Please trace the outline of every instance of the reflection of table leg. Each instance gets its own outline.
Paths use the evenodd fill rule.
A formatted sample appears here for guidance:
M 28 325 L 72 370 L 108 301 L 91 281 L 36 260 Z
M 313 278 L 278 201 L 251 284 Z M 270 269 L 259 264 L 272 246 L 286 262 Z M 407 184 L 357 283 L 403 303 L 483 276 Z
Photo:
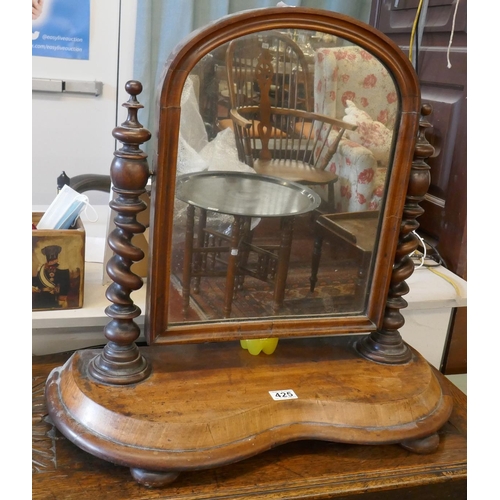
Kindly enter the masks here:
M 189 308 L 190 294 L 191 270 L 193 255 L 194 224 L 194 208 L 192 205 L 188 205 L 186 211 L 186 223 L 185 246 L 185 252 L 183 266 L 183 281 L 182 285 L 183 311 L 184 317 L 187 317 Z
M 231 233 L 230 250 L 228 258 L 228 263 L 225 288 L 224 317 L 227 318 L 231 315 L 232 302 L 235 291 L 235 282 L 236 274 L 239 258 L 238 254 L 239 250 L 240 217 L 235 216 L 231 228 Z
M 195 239 L 195 207 L 188 204 L 186 212 L 186 231 L 185 236 L 182 293 L 183 303 L 183 316 L 187 318 L 189 310 L 191 288 L 195 294 L 199 292 L 199 280 L 202 275 L 210 275 L 206 262 L 205 231 L 207 219 L 206 209 L 201 211 Z M 252 246 L 252 232 L 249 227 L 251 219 L 247 217 L 235 216 L 232 223 L 226 274 L 223 317 L 227 318 L 231 316 L 232 305 L 237 289 L 242 287 L 245 272 L 242 270 L 245 266 L 248 259 L 248 254 Z M 283 305 L 292 244 L 294 217 L 283 217 L 281 221 L 280 244 L 278 251 L 276 269 L 274 280 L 273 310 L 276 314 Z M 192 288 L 191 279 L 195 280 Z
M 200 285 L 200 280 L 201 272 L 206 265 L 206 253 L 200 252 L 202 251 L 198 251 L 193 253 L 193 268 L 195 275 L 193 289 L 193 293 L 199 293 Z M 207 217 L 207 211 L 201 208 L 199 218 L 197 234 L 197 245 L 198 249 L 205 247 L 205 232 Z
M 253 236 L 253 232 L 251 229 L 251 223 L 252 221 L 250 217 L 244 217 L 243 220 L 241 239 L 242 244 L 240 246 L 238 265 L 240 270 L 246 268 L 248 262 L 250 250 L 252 243 Z M 245 276 L 245 272 L 240 272 L 237 281 L 237 290 L 242 290 Z
M 284 301 L 286 282 L 290 258 L 294 221 L 294 217 L 283 217 L 281 220 L 281 238 L 278 256 L 277 268 L 275 277 L 274 298 L 273 310 L 276 314 L 282 306 Z
M 310 285 L 310 291 L 314 292 L 315 287 L 317 280 L 317 275 L 321 258 L 323 237 L 319 230 L 315 238 L 313 251 L 311 268 Z
M 334 204 L 335 206 L 335 191 L 334 193 L 335 186 L 335 182 L 337 182 L 337 178 L 335 180 L 327 184 L 327 196 L 328 210 L 330 211 L 334 211 L 335 209 Z

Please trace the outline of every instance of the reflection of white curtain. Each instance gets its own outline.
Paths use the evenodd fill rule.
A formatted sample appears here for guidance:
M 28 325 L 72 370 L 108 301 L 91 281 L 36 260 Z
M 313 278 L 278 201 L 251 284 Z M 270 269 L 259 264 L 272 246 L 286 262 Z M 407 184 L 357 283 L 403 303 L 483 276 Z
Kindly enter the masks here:
M 144 84 L 141 100 L 146 107 L 141 113 L 141 123 L 152 132 L 155 128 L 156 100 L 156 90 L 168 56 L 178 43 L 194 30 L 199 28 L 226 15 L 250 9 L 274 7 L 278 4 L 278 0 L 137 0 L 137 18 L 133 78 Z M 365 22 L 369 20 L 371 0 L 285 0 L 286 5 L 323 9 L 346 14 Z M 146 150 L 153 148 L 152 140 L 144 145 Z
M 194 83 L 192 77 L 187 77 L 181 99 L 181 112 L 179 142 L 179 150 L 177 162 L 177 174 L 183 174 L 205 170 L 230 170 L 255 172 L 252 168 L 239 161 L 234 134 L 230 127 L 218 133 L 216 137 L 209 142 L 207 132 L 200 113 Z

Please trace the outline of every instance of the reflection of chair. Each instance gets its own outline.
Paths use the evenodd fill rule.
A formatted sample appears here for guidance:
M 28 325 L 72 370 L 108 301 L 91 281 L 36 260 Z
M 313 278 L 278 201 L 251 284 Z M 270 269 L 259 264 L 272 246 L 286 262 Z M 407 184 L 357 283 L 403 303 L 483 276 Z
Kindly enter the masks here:
M 335 173 L 325 169 L 336 149 L 345 129 L 355 130 L 356 126 L 309 111 L 308 72 L 304 56 L 297 45 L 289 37 L 271 32 L 259 37 L 258 43 L 249 49 L 247 40 L 236 40 L 229 45 L 226 60 L 231 109 L 230 113 L 233 123 L 240 160 L 251 166 L 258 173 L 310 185 L 326 186 L 328 190 L 328 202 L 333 203 L 333 185 L 338 178 Z
M 349 258 L 355 257 L 358 262 L 358 272 L 354 288 L 354 295 L 353 310 L 362 309 L 367 288 L 367 279 L 369 275 L 369 267 L 376 240 L 378 225 L 378 211 L 365 211 L 354 213 L 341 213 L 321 215 L 316 221 L 315 230 L 316 234 L 311 268 L 310 287 L 312 293 L 315 289 L 322 250 L 323 240 L 327 240 L 331 245 L 332 252 L 336 253 L 342 245 L 347 246 Z
M 347 131 L 326 169 L 338 175 L 339 181 L 336 186 L 336 212 L 349 212 L 378 209 L 380 205 L 391 150 L 392 134 L 398 109 L 398 100 L 393 80 L 387 71 L 375 57 L 357 46 L 326 48 L 316 50 L 315 58 L 314 110 L 319 113 L 345 120 L 358 125 L 358 129 L 354 132 Z
M 226 66 L 228 93 L 231 109 L 259 103 L 262 91 L 258 79 L 258 71 L 265 71 L 266 76 L 270 78 L 267 94 L 271 106 L 312 111 L 313 105 L 312 85 L 313 81 L 309 68 L 309 64 L 299 45 L 292 40 L 288 35 L 274 31 L 267 31 L 256 36 L 244 38 L 231 42 L 228 47 L 226 54 Z M 263 53 L 268 56 L 263 64 L 261 59 Z M 230 126 L 229 122 L 224 122 L 221 126 Z

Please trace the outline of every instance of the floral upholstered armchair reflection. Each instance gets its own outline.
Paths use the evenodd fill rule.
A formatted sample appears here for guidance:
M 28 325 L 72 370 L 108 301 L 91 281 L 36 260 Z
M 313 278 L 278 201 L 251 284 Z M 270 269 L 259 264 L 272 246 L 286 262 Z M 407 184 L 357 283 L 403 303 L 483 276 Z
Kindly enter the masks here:
M 346 131 L 339 144 L 338 149 L 326 168 L 336 173 L 340 177 L 335 187 L 336 212 L 354 212 L 379 209 L 383 197 L 386 175 L 391 156 L 393 132 L 398 110 L 398 98 L 392 78 L 382 64 L 371 54 L 357 46 L 318 48 L 315 53 L 314 108 L 315 112 L 338 118 L 357 126 L 356 131 Z

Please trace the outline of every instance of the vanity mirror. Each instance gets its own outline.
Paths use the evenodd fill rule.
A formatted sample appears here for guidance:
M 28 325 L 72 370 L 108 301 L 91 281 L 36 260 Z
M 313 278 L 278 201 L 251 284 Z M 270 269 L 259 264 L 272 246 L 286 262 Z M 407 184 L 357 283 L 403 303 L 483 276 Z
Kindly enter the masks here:
M 145 335 L 149 345 L 140 349 L 135 342 L 141 333 L 134 320 L 140 313 L 131 295 L 144 284 L 129 268 L 144 255 L 130 243 L 133 235 L 145 230 L 135 217 L 145 208 L 141 198 L 150 177 L 148 162 L 140 146 L 152 136 L 138 121 L 140 82 L 128 82 L 127 120 L 112 133 L 122 144 L 111 166 L 116 230 L 108 238 L 114 255 L 106 267 L 113 283 L 107 291 L 109 323 L 104 332 L 108 343 L 103 350 L 79 351 L 47 380 L 47 402 L 52 419 L 67 437 L 92 454 L 130 468 L 136 480 L 151 487 L 170 483 L 181 471 L 208 468 L 241 460 L 284 442 L 302 439 L 321 439 L 356 444 L 398 443 L 415 452 L 432 452 L 440 445 L 437 432 L 451 413 L 451 399 L 442 389 L 429 364 L 403 341 L 397 329 L 405 323 L 401 313 L 413 264 L 409 256 L 418 243 L 412 234 L 430 178 L 425 159 L 433 150 L 425 140 L 417 76 L 404 54 L 389 39 L 367 25 L 338 14 L 312 9 L 284 7 L 249 11 L 226 17 L 196 32 L 176 48 L 167 61 L 158 100 L 157 155 L 152 159 L 150 245 Z M 271 338 L 280 342 L 256 357 L 240 347 Z

